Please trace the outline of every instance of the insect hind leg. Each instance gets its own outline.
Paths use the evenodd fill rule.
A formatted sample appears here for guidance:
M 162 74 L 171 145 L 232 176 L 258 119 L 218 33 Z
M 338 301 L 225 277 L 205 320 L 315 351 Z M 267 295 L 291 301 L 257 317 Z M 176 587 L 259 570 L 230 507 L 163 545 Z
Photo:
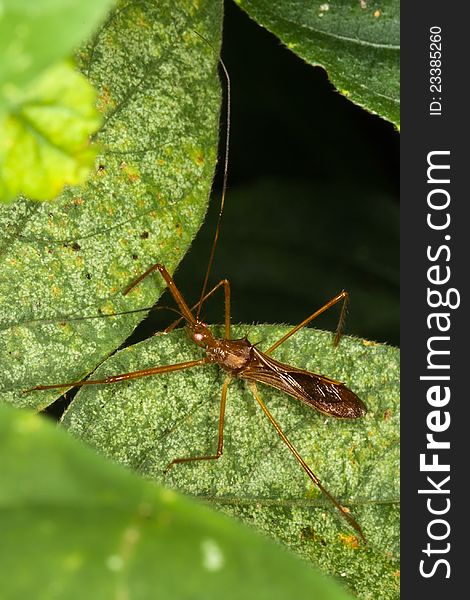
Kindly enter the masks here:
M 279 425 L 263 401 L 254 382 L 249 382 L 250 389 L 255 399 L 271 423 L 283 442 L 288 448 L 310 479 L 320 490 L 336 508 L 344 519 L 357 531 L 364 543 L 367 543 L 364 534 L 360 526 L 356 521 L 349 513 L 328 490 L 324 487 L 319 479 L 307 464 L 293 445 L 284 433 Z
M 343 302 L 337 327 L 333 343 L 334 347 L 338 345 L 342 335 L 344 328 L 346 314 L 349 301 L 349 294 L 347 291 L 343 290 L 320 308 L 310 315 L 299 324 L 290 330 L 265 351 L 265 354 L 271 354 L 275 349 L 321 314 L 339 302 Z

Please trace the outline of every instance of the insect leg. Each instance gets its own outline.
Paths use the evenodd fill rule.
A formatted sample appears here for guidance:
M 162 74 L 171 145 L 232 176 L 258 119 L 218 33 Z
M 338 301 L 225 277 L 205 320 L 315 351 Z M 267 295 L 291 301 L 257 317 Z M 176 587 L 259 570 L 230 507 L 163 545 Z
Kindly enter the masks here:
M 40 385 L 24 391 L 27 392 L 38 390 L 57 389 L 75 387 L 87 385 L 93 385 L 110 384 L 137 378 L 163 373 L 171 372 L 191 368 L 197 366 L 206 364 L 209 360 L 205 357 L 201 359 L 179 363 L 171 365 L 165 365 L 136 371 L 107 377 L 105 379 L 93 380 L 86 380 L 49 385 Z
M 155 271 L 158 270 L 165 281 L 169 290 L 181 311 L 185 319 L 190 323 L 195 324 L 196 320 L 195 318 L 178 289 L 171 276 L 163 264 L 157 263 L 140 276 L 125 288 L 122 295 L 126 295 L 131 291 L 146 277 Z
M 223 443 L 224 423 L 226 403 L 227 391 L 231 378 L 228 376 L 225 380 L 222 388 L 219 413 L 218 434 L 218 443 L 216 453 L 212 455 L 208 455 L 192 457 L 186 457 L 173 459 L 167 466 L 164 471 L 166 474 L 175 464 L 195 461 L 208 460 L 217 460 L 223 454 Z
M 200 306 L 201 302 L 203 303 L 211 296 L 222 286 L 224 286 L 225 306 L 224 310 L 225 314 L 225 339 L 231 339 L 230 327 L 231 309 L 230 299 L 231 295 L 230 288 L 230 283 L 228 279 L 223 279 L 216 284 L 203 298 L 202 300 L 190 308 L 191 312 Z M 181 317 L 168 326 L 164 331 L 167 333 L 171 332 L 174 328 L 178 326 L 182 319 Z
M 148 276 L 157 270 L 158 270 L 161 265 L 160 263 L 156 263 L 149 268 L 142 274 L 137 278 L 130 283 L 123 291 L 123 295 L 127 295 L 129 293 L 142 281 Z
M 334 346 L 337 346 L 340 340 L 344 327 L 345 318 L 349 299 L 349 293 L 343 290 L 319 309 L 306 318 L 306 319 L 289 331 L 268 349 L 263 353 L 268 354 L 272 353 L 275 349 L 283 343 L 289 338 L 321 314 L 337 303 L 343 301 L 339 320 L 334 339 Z
M 253 382 L 247 382 L 253 395 L 263 411 L 268 418 L 282 440 L 289 449 L 301 466 L 311 480 L 332 503 L 340 512 L 341 514 L 348 522 L 359 534 L 364 542 L 366 542 L 364 535 L 360 526 L 338 501 L 325 489 L 318 478 L 303 459 L 290 441 L 284 433 L 281 428 L 268 409 L 260 396 L 256 384 Z

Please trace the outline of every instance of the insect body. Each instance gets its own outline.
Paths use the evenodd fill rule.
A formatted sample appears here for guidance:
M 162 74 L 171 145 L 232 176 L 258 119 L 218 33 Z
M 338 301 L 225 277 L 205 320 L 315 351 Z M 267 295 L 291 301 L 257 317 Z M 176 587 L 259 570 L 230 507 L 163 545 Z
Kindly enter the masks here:
M 361 400 L 343 384 L 335 380 L 293 367 L 275 360 L 255 347 L 246 337 L 235 340 L 214 338 L 207 326 L 198 322 L 194 328 L 193 339 L 206 350 L 208 361 L 216 363 L 231 375 L 249 381 L 260 382 L 284 392 L 327 415 L 342 418 L 357 418 L 365 415 L 366 409 Z
M 361 528 L 345 508 L 327 491 L 284 433 L 263 401 L 257 387 L 258 382 L 280 390 L 327 415 L 351 419 L 365 415 L 366 408 L 363 402 L 341 382 L 279 362 L 269 356 L 275 349 L 320 314 L 338 302 L 344 301 L 335 342 L 339 342 L 348 295 L 343 291 L 291 330 L 263 353 L 246 338 L 232 340 L 230 329 L 230 285 L 227 279 L 222 280 L 192 308 L 187 305 L 171 276 L 162 264 L 156 264 L 127 288 L 124 293 L 128 293 L 149 273 L 158 270 L 164 279 L 179 308 L 189 333 L 194 342 L 205 350 L 206 355 L 201 359 L 169 365 L 158 366 L 147 369 L 112 376 L 102 379 L 38 386 L 33 390 L 40 390 L 78 386 L 110 384 L 146 376 L 181 370 L 212 363 L 218 364 L 227 374 L 222 389 L 220 404 L 217 449 L 214 454 L 174 458 L 164 470 L 167 471 L 178 463 L 207 460 L 217 460 L 223 453 L 224 421 L 228 386 L 233 378 L 246 380 L 255 399 L 282 439 L 313 483 L 323 492 L 364 540 Z M 199 311 L 203 302 L 221 287 L 225 288 L 225 338 L 215 338 L 208 326 L 192 313 L 195 307 Z M 181 317 L 167 328 L 167 332 L 179 323 Z
M 274 343 L 270 348 L 263 352 L 246 338 L 231 340 L 230 283 L 226 278 L 222 280 L 206 293 L 208 280 L 218 239 L 227 183 L 227 176 L 230 112 L 230 80 L 224 64 L 220 61 L 227 80 L 227 124 L 223 185 L 219 216 L 200 298 L 196 305 L 190 309 L 165 266 L 159 263 L 152 266 L 123 290 L 126 296 L 149 275 L 157 270 L 165 281 L 170 292 L 178 306 L 181 317 L 164 330 L 168 333 L 183 320 L 193 341 L 206 351 L 203 358 L 180 363 L 153 367 L 100 379 L 36 386 L 33 390 L 41 390 L 79 386 L 111 384 L 141 377 L 182 370 L 212 363 L 217 363 L 226 374 L 221 393 L 219 416 L 217 449 L 214 454 L 175 458 L 166 466 L 166 471 L 178 463 L 219 459 L 223 452 L 224 438 L 224 423 L 228 386 L 232 379 L 238 378 L 246 381 L 255 399 L 283 441 L 310 479 L 334 505 L 364 540 L 361 528 L 345 508 L 327 491 L 284 433 L 263 401 L 257 387 L 257 383 L 268 385 L 284 392 L 323 413 L 335 417 L 351 419 L 363 416 L 367 410 L 362 401 L 342 383 L 326 377 L 279 362 L 270 356 L 276 348 L 322 313 L 337 303 L 343 303 L 334 343 L 338 344 L 342 332 L 348 297 L 347 291 L 341 292 Z M 222 287 L 225 300 L 225 336 L 221 339 L 215 338 L 208 327 L 200 318 L 200 312 L 204 302 Z

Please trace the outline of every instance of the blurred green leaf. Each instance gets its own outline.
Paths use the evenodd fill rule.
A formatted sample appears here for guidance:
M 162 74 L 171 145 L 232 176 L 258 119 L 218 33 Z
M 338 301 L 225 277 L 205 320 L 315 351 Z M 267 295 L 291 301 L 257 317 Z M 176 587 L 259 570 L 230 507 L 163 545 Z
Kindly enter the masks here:
M 2 59 L 0 65 L 0 113 L 6 97 L 30 82 L 49 66 L 64 58 L 69 57 L 79 44 L 92 34 L 109 9 L 114 4 L 114 0 L 36 0 L 32 2 L 25 0 L 3 0 L 0 15 L 0 55 Z
M 287 47 L 309 63 L 324 67 L 333 83 L 341 93 L 360 106 L 386 119 L 399 126 L 399 0 L 368 0 L 337 3 L 313 0 L 235 0 L 252 18 L 278 36 Z
M 17 393 L 40 383 L 48 373 L 59 379 L 80 379 L 126 340 L 143 313 L 116 319 L 69 320 L 70 316 L 94 315 L 139 308 L 153 304 L 164 288 L 160 277 L 150 277 L 125 298 L 121 291 L 156 261 L 162 261 L 173 272 L 202 222 L 205 213 L 216 160 L 220 95 L 216 52 L 194 32 L 202 34 L 217 48 L 220 42 L 222 3 L 207 0 L 195 9 L 191 2 L 178 4 L 133 1 L 121 4 L 81 57 L 81 66 L 99 93 L 99 106 L 104 115 L 104 125 L 96 139 L 103 149 L 95 173 L 84 188 L 65 190 L 57 201 L 47 206 L 26 200 L 0 209 L 0 252 L 3 260 L 0 275 L 0 398 L 17 404 L 44 407 L 61 394 L 53 393 L 33 398 Z
M 55 197 L 65 185 L 78 185 L 85 181 L 97 155 L 98 147 L 90 145 L 89 138 L 99 127 L 101 120 L 95 105 L 96 94 L 89 82 L 68 63 L 61 63 L 49 68 L 12 99 L 8 112 L 0 116 L 0 129 L 2 133 L 0 141 L 0 201 L 9 202 L 21 194 L 36 200 L 47 200 Z
M 327 600 L 346 600 L 351 597 L 332 581 L 327 580 L 273 544 L 231 521 L 175 493 L 153 485 L 100 458 L 38 416 L 0 406 L 0 526 L 2 533 L 0 556 L 3 572 L 2 599 L 34 598 L 38 600 L 98 598 L 137 598 L 220 599 L 240 599 L 273 600 L 290 597 L 313 596 Z
M 344 381 L 367 404 L 367 417 L 353 421 L 344 421 L 325 417 L 287 396 L 261 385 L 262 396 L 285 432 L 325 485 L 351 512 L 363 529 L 368 542 L 367 548 L 359 544 L 354 532 L 309 480 L 285 447 L 251 396 L 244 382 L 234 381 L 229 389 L 226 419 L 224 453 L 220 460 L 177 465 L 166 475 L 166 482 L 173 487 L 211 501 L 284 543 L 328 573 L 337 576 L 362 598 L 387 600 L 398 597 L 398 588 L 399 406 L 398 351 L 394 348 L 345 337 L 339 349 L 332 349 L 332 334 L 304 329 L 276 350 L 275 357 L 281 361 Z M 218 405 L 224 374 L 214 365 L 112 385 L 82 387 L 63 418 L 64 426 L 107 456 L 161 483 L 164 468 L 173 458 L 208 454 L 216 450 Z M 201 353 L 182 331 L 155 337 L 117 353 L 96 371 L 94 378 L 193 359 Z M 247 326 L 236 327 L 234 338 L 248 333 L 250 340 L 266 348 L 287 330 L 283 326 Z M 53 377 L 48 375 L 43 383 L 54 383 Z

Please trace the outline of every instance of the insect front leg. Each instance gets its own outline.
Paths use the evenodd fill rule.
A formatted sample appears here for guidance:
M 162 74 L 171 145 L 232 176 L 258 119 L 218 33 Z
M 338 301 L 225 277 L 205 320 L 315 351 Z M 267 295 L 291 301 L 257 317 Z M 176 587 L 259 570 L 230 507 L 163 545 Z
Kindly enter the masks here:
M 224 298 L 225 330 L 225 339 L 231 339 L 231 332 L 230 328 L 231 320 L 231 296 L 230 283 L 228 279 L 222 279 L 204 296 L 202 300 L 197 303 L 190 308 L 191 312 L 193 312 L 200 307 L 201 303 L 203 303 L 211 296 L 222 286 L 224 287 Z M 182 316 L 168 326 L 164 331 L 166 333 L 170 332 L 182 322 Z
M 194 324 L 196 323 L 196 319 L 189 308 L 171 276 L 164 265 L 160 263 L 156 263 L 124 289 L 123 295 L 127 295 L 129 293 L 146 277 L 156 271 L 158 271 L 166 282 L 168 289 L 178 306 L 185 320 L 189 323 Z
M 190 457 L 175 458 L 168 464 L 164 471 L 165 475 L 176 463 L 183 463 L 195 461 L 210 460 L 215 460 L 219 459 L 223 452 L 224 421 L 228 386 L 231 380 L 231 377 L 227 377 L 224 382 L 222 389 L 220 403 L 218 430 L 218 441 L 216 454 Z

